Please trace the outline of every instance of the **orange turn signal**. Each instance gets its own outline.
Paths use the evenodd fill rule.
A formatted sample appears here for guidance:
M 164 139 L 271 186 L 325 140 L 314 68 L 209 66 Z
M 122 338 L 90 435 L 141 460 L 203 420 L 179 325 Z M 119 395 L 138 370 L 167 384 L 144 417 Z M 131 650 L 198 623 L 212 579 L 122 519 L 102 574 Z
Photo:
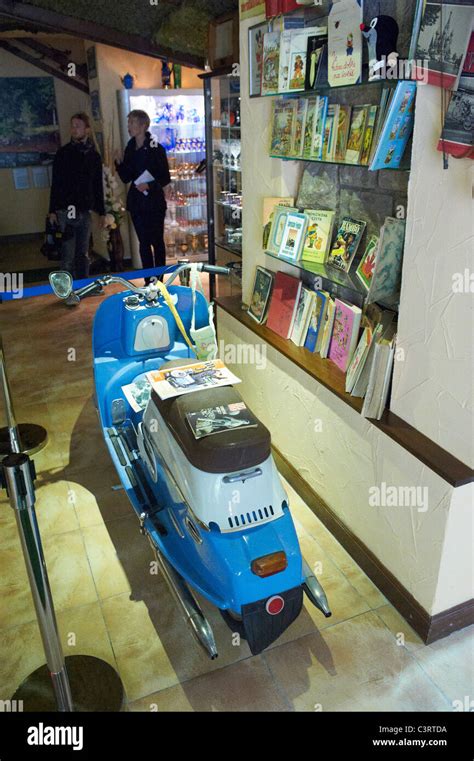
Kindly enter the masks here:
M 263 556 L 252 561 L 251 565 L 251 569 L 253 573 L 261 577 L 266 577 L 277 573 L 283 571 L 287 568 L 287 558 L 284 551 L 279 551 L 274 553 Z

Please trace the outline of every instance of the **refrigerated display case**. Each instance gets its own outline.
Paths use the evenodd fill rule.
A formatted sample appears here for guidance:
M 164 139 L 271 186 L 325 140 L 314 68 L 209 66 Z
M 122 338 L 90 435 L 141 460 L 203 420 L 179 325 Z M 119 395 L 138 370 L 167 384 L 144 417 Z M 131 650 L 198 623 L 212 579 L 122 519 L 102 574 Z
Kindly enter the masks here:
M 167 264 L 184 257 L 192 261 L 208 261 L 207 179 L 206 174 L 206 132 L 204 95 L 200 89 L 172 90 L 123 89 L 117 92 L 119 109 L 121 136 L 124 148 L 129 139 L 127 127 L 127 115 L 131 110 L 138 109 L 145 111 L 151 119 L 150 132 L 166 148 L 172 181 L 166 192 L 168 209 L 165 221 L 165 241 L 167 252 Z M 133 263 L 141 267 L 136 236 L 132 234 Z
M 235 295 L 241 292 L 242 220 L 242 182 L 241 159 L 240 106 L 240 80 L 230 68 L 221 71 L 203 74 L 206 116 L 207 166 L 209 240 L 210 260 L 220 265 L 232 265 L 233 275 L 229 278 L 217 278 L 217 295 Z

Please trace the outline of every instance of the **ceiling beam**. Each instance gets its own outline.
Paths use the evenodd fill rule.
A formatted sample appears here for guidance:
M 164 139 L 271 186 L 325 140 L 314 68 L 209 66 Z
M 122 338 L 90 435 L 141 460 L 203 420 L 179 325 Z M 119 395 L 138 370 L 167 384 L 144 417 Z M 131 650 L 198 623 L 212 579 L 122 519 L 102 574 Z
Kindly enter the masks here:
M 89 87 L 78 81 L 73 77 L 69 77 L 61 71 L 47 64 L 42 60 L 19 48 L 6 40 L 0 39 L 0 47 L 12 54 L 55 77 L 63 81 L 69 85 L 85 93 L 89 94 Z
M 74 63 L 78 75 L 87 83 L 88 76 L 87 65 L 75 63 L 71 58 L 71 51 L 60 50 L 48 45 L 44 44 L 33 38 L 29 37 L 15 37 L 12 41 L 21 43 L 21 44 L 30 48 L 44 57 L 46 57 L 53 61 L 60 66 L 63 71 L 70 63 Z
M 205 61 L 201 56 L 184 53 L 162 46 L 155 45 L 150 39 L 134 34 L 129 34 L 89 21 L 48 10 L 14 0 L 0 0 L 0 13 L 19 21 L 26 21 L 37 24 L 42 27 L 46 27 L 56 32 L 66 33 L 81 38 L 123 49 L 156 58 L 171 60 L 175 63 L 194 68 L 204 69 Z

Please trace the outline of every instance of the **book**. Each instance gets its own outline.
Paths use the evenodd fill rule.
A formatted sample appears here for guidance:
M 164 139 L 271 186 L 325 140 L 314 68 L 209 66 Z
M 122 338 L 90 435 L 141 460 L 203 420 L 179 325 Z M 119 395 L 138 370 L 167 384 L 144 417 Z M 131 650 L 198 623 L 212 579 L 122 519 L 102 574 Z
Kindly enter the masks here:
M 125 397 L 133 411 L 138 413 L 143 411 L 147 405 L 151 395 L 151 385 L 148 379 L 145 376 L 136 378 L 133 383 L 121 387 Z
M 321 159 L 322 155 L 324 134 L 325 125 L 328 106 L 328 100 L 327 96 L 318 96 L 316 102 L 311 143 L 311 148 L 310 157 L 314 159 Z
M 278 92 L 280 93 L 285 92 L 288 88 L 288 82 L 290 58 L 292 30 L 286 30 L 281 32 L 280 41 L 279 70 L 278 77 Z
M 255 321 L 261 324 L 265 321 L 268 306 L 270 301 L 274 280 L 274 273 L 260 266 L 256 266 L 255 278 L 252 293 L 251 301 L 247 312 Z
M 308 331 L 309 320 L 311 316 L 312 308 L 315 297 L 314 291 L 312 291 L 302 286 L 296 311 L 294 323 L 290 339 L 294 343 L 298 346 L 301 346 L 305 341 L 306 335 Z
M 344 217 L 342 220 L 332 247 L 328 257 L 328 264 L 346 272 L 348 272 L 362 238 L 367 222 L 349 217 Z
M 239 383 L 240 381 L 224 364 L 220 359 L 203 362 L 198 362 L 168 369 L 156 370 L 147 373 L 146 376 L 154 390 L 162 400 L 206 389 Z
M 283 237 L 283 233 L 285 228 L 287 216 L 289 212 L 289 207 L 285 205 L 278 205 L 274 207 L 272 218 L 269 237 L 268 241 L 267 250 L 275 255 L 278 255 L 281 245 Z
M 362 36 L 360 26 L 362 22 L 362 0 L 340 0 L 332 4 L 328 19 L 328 76 L 329 84 L 333 87 L 356 84 L 361 81 L 362 65 Z
M 437 149 L 458 158 L 465 157 L 474 157 L 474 103 L 474 31 L 471 36 L 459 82 L 458 90 L 452 94 L 447 110 L 441 135 Z
M 379 302 L 390 306 L 396 304 L 400 289 L 401 275 L 405 230 L 405 221 L 390 217 L 386 217 L 381 231 L 377 254 L 366 300 L 367 303 Z
M 311 158 L 311 148 L 312 144 L 314 123 L 316 111 L 316 105 L 318 100 L 318 96 L 311 96 L 305 100 L 307 100 L 307 108 L 305 125 L 304 129 L 303 150 L 303 158 Z
M 335 152 L 335 161 L 339 162 L 343 162 L 345 158 L 351 118 L 351 107 L 349 106 L 340 104 L 338 110 Z
M 264 197 L 263 202 L 263 228 L 262 245 L 264 250 L 268 249 L 268 245 L 275 206 L 283 206 L 294 207 L 294 198 L 290 197 Z
M 307 28 L 295 30 L 292 34 L 291 41 L 288 80 L 287 91 L 292 92 L 305 90 L 307 56 L 308 46 L 308 38 L 322 36 L 326 34 L 326 27 L 305 27 Z
M 345 162 L 355 164 L 359 162 L 363 146 L 363 139 L 368 111 L 369 106 L 364 105 L 353 107 L 345 157 Z
M 348 368 L 346 375 L 345 388 L 346 392 L 350 393 L 357 379 L 361 372 L 367 357 L 369 351 L 373 333 L 372 328 L 367 326 L 363 330 L 362 334 L 356 349 L 350 362 Z
M 334 299 L 330 298 L 327 300 L 325 320 L 322 331 L 321 342 L 319 352 L 321 358 L 327 358 L 331 341 L 334 323 L 336 308 Z
M 372 235 L 370 238 L 363 255 L 356 270 L 356 275 L 366 288 L 369 291 L 373 275 L 380 237 Z
M 421 23 L 415 58 L 417 62 L 416 71 L 417 77 L 426 81 L 426 67 L 427 71 L 427 83 L 449 89 L 456 89 L 458 82 L 464 57 L 471 32 L 473 19 L 473 11 L 472 2 L 466 1 L 447 0 L 446 2 L 426 2 Z
M 287 157 L 291 152 L 293 141 L 296 113 L 297 103 L 295 99 L 278 99 L 273 102 L 272 127 L 270 147 L 270 155 Z
M 252 414 L 243 401 L 225 405 L 205 408 L 195 411 L 186 413 L 186 420 L 196 440 L 203 438 L 203 437 L 240 428 L 254 428 L 258 427 L 258 419 Z
M 324 326 L 326 322 L 327 309 L 330 296 L 328 292 L 324 291 L 316 291 L 314 301 L 309 318 L 308 328 L 306 338 L 304 342 L 304 348 L 313 353 L 320 350 L 323 334 Z
M 373 171 L 384 168 L 395 168 L 399 167 L 409 138 L 413 130 L 416 83 L 412 82 L 400 81 L 397 85 L 393 96 L 383 125 L 381 129 L 377 144 L 369 169 Z
M 307 117 L 308 100 L 305 98 L 299 98 L 297 104 L 293 139 L 292 143 L 291 156 L 301 158 L 303 155 L 305 131 L 306 115 Z
M 335 301 L 335 313 L 333 330 L 329 350 L 329 359 L 335 363 L 337 367 L 345 373 L 356 347 L 358 340 L 360 322 L 362 313 L 360 308 L 336 298 Z
M 267 328 L 284 338 L 287 339 L 291 336 L 298 302 L 302 285 L 301 281 L 283 272 L 277 272 L 276 275 L 267 320 Z
M 296 261 L 300 258 L 305 238 L 308 220 L 307 215 L 289 209 L 287 215 L 278 256 L 292 261 Z
M 387 113 L 390 103 L 394 93 L 394 89 L 392 88 L 385 87 L 382 92 L 377 114 L 372 143 L 369 155 L 369 165 L 372 162 L 381 132 Z
M 318 74 L 322 60 L 322 55 L 327 44 L 327 37 L 319 35 L 309 35 L 307 41 L 307 61 L 305 77 L 305 90 L 307 91 L 316 89 L 319 84 L 318 78 Z
M 386 310 L 381 313 L 378 323 L 372 322 L 372 334 L 369 346 L 364 362 L 359 368 L 352 387 L 351 395 L 360 398 L 364 397 L 367 391 L 368 384 L 374 357 L 375 347 L 378 341 L 382 339 L 385 334 L 392 337 L 394 330 L 393 325 L 394 313 Z
M 279 67 L 280 45 L 280 32 L 266 32 L 264 35 L 263 50 L 262 73 L 261 94 L 266 95 L 277 94 L 279 90 Z
M 308 218 L 308 223 L 305 241 L 303 246 L 302 259 L 321 264 L 325 263 L 331 243 L 335 216 L 335 212 L 330 210 L 319 210 L 305 209 L 305 213 Z
M 373 362 L 371 366 L 367 389 L 361 413 L 364 417 L 375 419 L 381 418 L 386 405 L 393 367 L 395 344 L 395 336 L 391 339 L 385 338 L 376 341 Z
M 332 104 L 328 105 L 325 123 L 323 142 L 322 155 L 322 161 L 329 161 L 333 159 L 333 154 L 335 147 L 335 122 L 338 105 Z
M 368 165 L 373 138 L 375 124 L 378 107 L 374 105 L 375 106 L 369 106 L 368 111 L 362 144 L 362 148 L 360 156 L 360 164 L 365 166 Z

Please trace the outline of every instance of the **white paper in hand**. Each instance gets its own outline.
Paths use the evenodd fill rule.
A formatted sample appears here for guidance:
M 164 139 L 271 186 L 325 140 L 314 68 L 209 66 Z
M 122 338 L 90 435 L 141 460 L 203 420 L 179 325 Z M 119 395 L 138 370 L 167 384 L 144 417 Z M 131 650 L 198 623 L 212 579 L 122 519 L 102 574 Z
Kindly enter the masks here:
M 136 185 L 143 184 L 151 182 L 155 179 L 148 170 L 145 170 L 139 177 L 135 179 L 134 184 Z M 148 195 L 148 191 L 144 191 L 144 195 L 146 196 Z

